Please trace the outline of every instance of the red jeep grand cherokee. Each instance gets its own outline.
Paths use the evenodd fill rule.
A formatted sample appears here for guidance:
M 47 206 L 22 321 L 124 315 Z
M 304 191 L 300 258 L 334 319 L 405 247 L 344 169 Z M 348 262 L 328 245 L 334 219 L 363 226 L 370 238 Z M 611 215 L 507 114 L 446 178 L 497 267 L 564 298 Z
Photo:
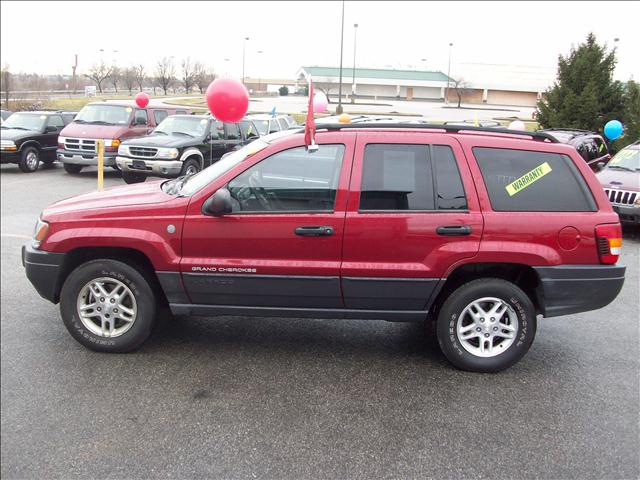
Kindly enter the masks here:
M 43 212 L 36 227 L 33 243 L 22 248 L 26 274 L 42 297 L 59 304 L 63 321 L 74 339 L 97 351 L 122 352 L 136 349 L 147 339 L 159 308 L 168 305 L 174 314 L 333 318 L 420 321 L 437 318 L 437 335 L 442 352 L 457 368 L 493 373 L 513 365 L 525 354 L 534 339 L 537 315 L 551 317 L 601 308 L 611 302 L 623 286 L 625 267 L 616 264 L 621 248 L 621 225 L 596 177 L 573 147 L 557 143 L 548 134 L 468 127 L 385 124 L 322 125 L 316 136 L 318 151 L 306 150 L 302 131 L 290 131 L 263 137 L 231 154 L 194 176 L 109 189 L 57 202 Z

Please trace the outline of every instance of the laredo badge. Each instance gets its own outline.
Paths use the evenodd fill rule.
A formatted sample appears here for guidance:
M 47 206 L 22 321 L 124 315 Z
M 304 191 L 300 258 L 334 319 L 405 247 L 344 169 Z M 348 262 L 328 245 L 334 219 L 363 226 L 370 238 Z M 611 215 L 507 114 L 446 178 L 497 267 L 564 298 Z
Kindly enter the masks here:
M 544 163 L 532 170 L 528 172 L 510 184 L 505 187 L 509 195 L 512 196 L 530 185 L 541 178 L 545 175 L 552 171 L 552 169 L 548 162 L 544 162 Z

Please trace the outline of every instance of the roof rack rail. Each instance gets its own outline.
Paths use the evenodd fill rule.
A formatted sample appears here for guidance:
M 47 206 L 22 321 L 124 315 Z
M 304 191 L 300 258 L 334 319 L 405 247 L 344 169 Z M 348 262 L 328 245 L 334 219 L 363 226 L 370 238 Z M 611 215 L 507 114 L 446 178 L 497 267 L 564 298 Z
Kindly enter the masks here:
M 435 124 L 395 123 L 386 123 L 382 122 L 368 123 L 364 123 L 345 124 L 341 123 L 333 124 L 321 124 L 317 125 L 317 130 L 337 130 L 354 128 L 359 129 L 364 129 L 368 128 L 377 129 L 391 128 L 398 129 L 428 129 L 443 130 L 449 133 L 472 132 L 480 132 L 492 134 L 498 133 L 498 134 L 522 136 L 528 136 L 535 140 L 544 141 L 548 141 L 552 143 L 560 143 L 557 139 L 547 133 L 541 132 L 533 132 L 491 127 L 460 126 Z

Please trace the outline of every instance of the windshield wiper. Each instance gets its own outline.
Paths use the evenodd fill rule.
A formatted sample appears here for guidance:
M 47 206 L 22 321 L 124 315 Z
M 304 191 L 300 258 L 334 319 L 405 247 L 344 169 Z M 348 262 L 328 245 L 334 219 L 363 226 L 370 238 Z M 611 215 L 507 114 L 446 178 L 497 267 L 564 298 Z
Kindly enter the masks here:
M 32 130 L 32 129 L 24 127 L 14 126 L 7 127 L 3 126 L 3 128 L 13 129 L 24 130 Z
M 633 169 L 626 167 L 618 165 L 608 165 L 607 168 L 612 169 L 618 169 L 626 171 L 634 171 Z
M 95 121 L 87 121 L 86 123 L 92 124 L 109 125 L 114 125 L 113 123 L 104 121 L 97 120 Z
M 168 135 L 169 134 L 163 131 L 155 131 L 153 132 L 154 136 L 156 134 Z
M 86 123 L 86 121 L 81 119 L 75 119 L 74 118 L 73 123 Z
M 193 138 L 196 136 L 185 132 L 175 131 L 172 133 L 175 135 L 185 135 Z

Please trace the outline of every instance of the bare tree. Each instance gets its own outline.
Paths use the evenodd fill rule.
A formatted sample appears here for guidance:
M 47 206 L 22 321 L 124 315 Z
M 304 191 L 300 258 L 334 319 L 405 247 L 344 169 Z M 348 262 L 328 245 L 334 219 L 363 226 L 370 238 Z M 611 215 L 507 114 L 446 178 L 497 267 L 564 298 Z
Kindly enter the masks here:
M 146 75 L 145 68 L 143 64 L 139 64 L 134 67 L 136 74 L 136 81 L 138 85 L 140 91 L 143 91 L 143 86 L 144 82 L 146 79 Z M 155 93 L 155 86 L 154 88 L 154 95 Z
M 159 85 L 163 90 L 166 97 L 168 90 L 175 78 L 175 68 L 172 59 L 168 57 L 164 57 L 158 61 L 156 69 L 156 78 Z
M 194 65 L 194 80 L 195 84 L 199 89 L 200 93 L 203 94 L 208 86 L 212 82 L 216 79 L 216 75 L 213 69 L 208 69 L 200 62 L 196 62 Z
M 113 67 L 107 66 L 102 60 L 100 64 L 94 64 L 90 69 L 88 74 L 85 74 L 86 77 L 94 81 L 97 85 L 99 92 L 101 93 L 103 92 L 102 87 L 103 82 L 110 77 L 111 73 Z
M 461 106 L 462 97 L 471 93 L 473 89 L 471 88 L 469 83 L 462 78 L 457 79 L 453 79 L 453 87 L 455 91 L 458 98 L 458 102 L 457 107 L 460 108 Z
M 12 77 L 9 65 L 5 63 L 4 67 L 3 67 L 0 75 L 1 89 L 4 93 L 5 108 L 9 109 L 9 99 L 10 93 L 12 86 Z
M 191 63 L 190 57 L 188 57 L 182 61 L 182 83 L 185 87 L 185 91 L 188 95 L 195 84 L 195 65 Z
M 113 86 L 116 94 L 118 92 L 117 88 L 122 76 L 122 74 L 120 68 L 115 65 L 111 66 L 111 71 L 109 77 L 109 81 Z
M 130 95 L 132 95 L 132 91 L 137 82 L 137 68 L 132 66 L 133 67 L 129 67 L 122 71 L 121 77 L 123 82 L 125 86 L 128 90 Z

